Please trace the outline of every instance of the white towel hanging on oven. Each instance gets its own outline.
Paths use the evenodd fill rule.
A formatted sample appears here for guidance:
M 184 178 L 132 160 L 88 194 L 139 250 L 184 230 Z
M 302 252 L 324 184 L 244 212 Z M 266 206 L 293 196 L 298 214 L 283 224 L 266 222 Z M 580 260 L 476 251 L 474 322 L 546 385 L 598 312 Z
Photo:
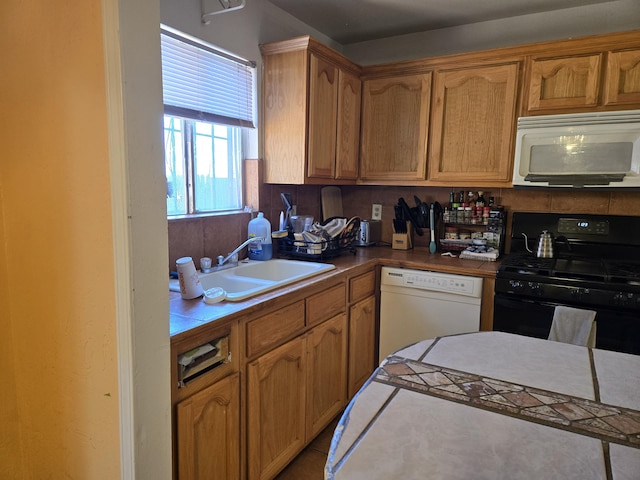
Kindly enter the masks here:
M 554 312 L 552 324 L 548 339 L 554 341 L 590 347 L 591 348 L 595 347 L 596 332 L 595 311 L 562 306 L 556 306 Z

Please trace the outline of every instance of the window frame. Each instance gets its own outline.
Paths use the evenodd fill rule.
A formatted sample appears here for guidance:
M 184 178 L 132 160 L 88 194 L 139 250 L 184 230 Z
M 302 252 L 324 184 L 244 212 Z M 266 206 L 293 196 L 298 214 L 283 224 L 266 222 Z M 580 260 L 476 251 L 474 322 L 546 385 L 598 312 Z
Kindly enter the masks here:
M 181 159 L 184 163 L 184 183 L 185 203 L 180 205 L 186 207 L 186 212 L 169 213 L 169 199 L 167 204 L 167 218 L 189 217 L 242 211 L 244 199 L 244 141 L 248 128 L 255 128 L 256 111 L 255 96 L 257 92 L 256 77 L 256 62 L 245 60 L 207 43 L 161 24 L 164 119 L 168 116 L 177 119 L 181 122 L 183 146 Z M 203 122 L 211 125 L 211 166 L 212 176 L 206 177 L 212 181 L 211 203 L 215 205 L 218 191 L 212 183 L 216 183 L 215 130 L 218 126 L 229 129 L 226 146 L 229 151 L 224 168 L 228 171 L 232 189 L 223 190 L 229 192 L 233 202 L 237 200 L 238 207 L 209 210 L 198 206 L 197 170 L 197 122 Z M 162 122 L 165 139 L 165 173 L 167 170 L 167 130 Z M 169 198 L 169 177 L 167 177 L 167 198 Z M 179 157 L 170 158 L 174 166 Z M 232 149 L 236 156 L 231 162 Z

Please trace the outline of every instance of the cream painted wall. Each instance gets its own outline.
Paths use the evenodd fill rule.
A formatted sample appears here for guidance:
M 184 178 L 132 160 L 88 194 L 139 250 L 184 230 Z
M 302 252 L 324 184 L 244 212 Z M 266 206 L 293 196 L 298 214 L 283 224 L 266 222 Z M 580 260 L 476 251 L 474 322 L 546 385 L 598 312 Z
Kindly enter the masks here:
M 0 77 L 0 132 L 3 148 L 0 166 L 0 248 L 0 304 L 3 331 L 0 347 L 2 351 L 2 435 L 0 443 L 0 478 L 120 478 L 119 428 L 114 279 L 109 163 L 107 145 L 101 4 L 99 0 L 57 2 L 54 9 L 41 2 L 3 1 L 0 8 L 3 67 Z
M 0 44 L 3 48 L 3 68 L 0 74 L 0 136 L 4 147 L 0 159 L 0 311 L 1 339 L 0 478 L 21 479 L 59 478 L 82 479 L 171 479 L 168 299 L 166 284 L 167 245 L 166 238 L 165 183 L 162 165 L 162 113 L 159 32 L 159 4 L 157 0 L 113 0 L 59 1 L 54 7 L 43 1 L 6 0 L 0 3 Z

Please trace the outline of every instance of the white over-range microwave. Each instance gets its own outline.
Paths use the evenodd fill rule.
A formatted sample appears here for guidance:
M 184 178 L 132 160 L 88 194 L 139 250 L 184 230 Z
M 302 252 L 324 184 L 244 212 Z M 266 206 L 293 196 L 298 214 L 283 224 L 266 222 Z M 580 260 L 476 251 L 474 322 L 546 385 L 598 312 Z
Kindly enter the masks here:
M 640 110 L 619 111 L 522 117 L 518 119 L 513 179 L 513 187 L 615 188 L 640 188 Z

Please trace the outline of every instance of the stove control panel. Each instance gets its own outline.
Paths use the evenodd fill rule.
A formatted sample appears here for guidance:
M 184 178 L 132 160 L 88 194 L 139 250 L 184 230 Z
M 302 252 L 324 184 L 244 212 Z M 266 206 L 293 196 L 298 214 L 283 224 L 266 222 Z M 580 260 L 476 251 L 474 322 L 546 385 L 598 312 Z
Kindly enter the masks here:
M 496 294 L 507 295 L 514 299 L 523 298 L 528 298 L 536 301 L 572 305 L 585 308 L 614 307 L 638 311 L 640 307 L 640 292 L 619 291 L 597 288 L 589 288 L 573 285 L 550 284 L 541 282 L 502 278 L 498 277 L 496 281 Z
M 558 221 L 558 233 L 566 235 L 584 234 L 597 235 L 609 235 L 609 222 L 606 220 L 595 220 L 575 218 L 560 218 Z

